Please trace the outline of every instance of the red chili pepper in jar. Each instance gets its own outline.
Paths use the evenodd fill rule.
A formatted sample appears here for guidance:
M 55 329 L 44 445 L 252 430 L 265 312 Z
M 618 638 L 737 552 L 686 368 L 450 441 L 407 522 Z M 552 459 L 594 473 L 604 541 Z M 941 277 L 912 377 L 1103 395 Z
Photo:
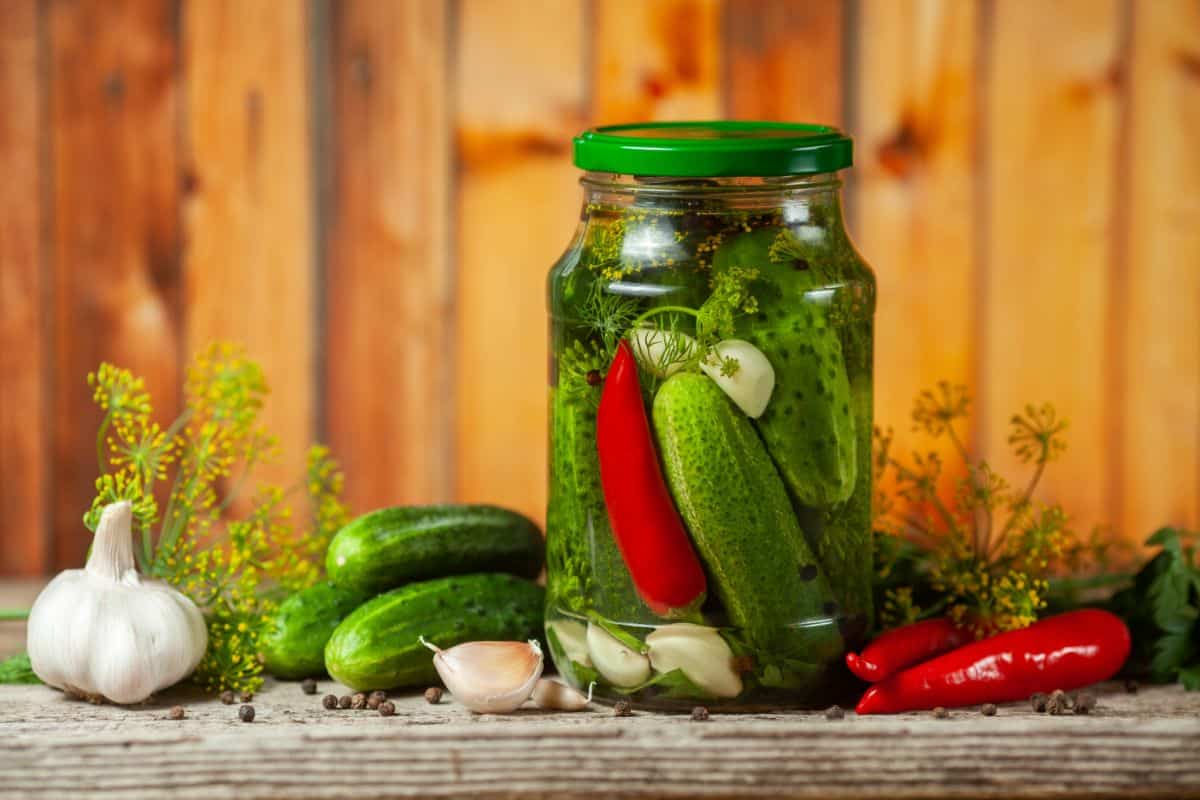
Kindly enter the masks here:
M 1087 608 L 1050 617 L 1024 629 L 1012 631 L 966 645 L 901 672 L 867 689 L 856 708 L 858 714 L 886 713 L 1023 700 L 1036 692 L 1067 691 L 1109 679 L 1119 671 L 1130 652 L 1130 633 L 1122 620 L 1109 612 Z
M 706 577 L 663 478 L 641 393 L 636 362 L 629 345 L 622 339 L 604 383 L 597 416 L 597 438 L 601 483 L 615 540 L 640 596 L 657 615 L 668 616 L 689 611 L 702 604 L 706 590 Z
M 901 670 L 952 650 L 973 640 L 972 635 L 944 617 L 917 622 L 887 631 L 876 638 L 860 653 L 846 653 L 846 663 L 851 672 L 863 681 L 878 682 Z

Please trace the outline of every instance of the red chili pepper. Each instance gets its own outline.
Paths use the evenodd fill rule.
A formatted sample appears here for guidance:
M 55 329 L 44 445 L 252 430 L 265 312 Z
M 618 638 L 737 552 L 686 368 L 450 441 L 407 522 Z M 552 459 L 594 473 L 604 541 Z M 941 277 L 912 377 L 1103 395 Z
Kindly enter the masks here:
M 1022 630 L 1011 631 L 967 645 L 903 671 L 867 689 L 855 710 L 860 714 L 881 713 L 1015 701 L 1036 693 L 1075 689 L 1111 678 L 1121 668 L 1130 652 L 1130 634 L 1124 623 L 1113 614 L 1100 610 L 1086 609 L 1053 616 Z
M 884 632 L 870 643 L 860 654 L 846 653 L 846 664 L 853 674 L 866 682 L 878 682 L 901 670 L 966 644 L 974 639 L 970 633 L 954 624 L 951 620 L 942 617 L 922 621 Z
M 614 537 L 640 596 L 655 613 L 665 616 L 697 607 L 703 600 L 706 589 L 706 576 L 673 502 L 660 467 L 641 392 L 636 362 L 628 343 L 620 341 L 602 391 L 597 418 L 597 439 L 601 481 Z

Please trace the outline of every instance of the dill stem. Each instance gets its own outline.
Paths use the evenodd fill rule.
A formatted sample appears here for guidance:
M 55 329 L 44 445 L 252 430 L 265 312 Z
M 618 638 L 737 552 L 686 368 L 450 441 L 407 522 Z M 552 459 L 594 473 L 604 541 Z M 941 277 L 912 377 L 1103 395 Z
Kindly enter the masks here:
M 110 410 L 105 413 L 97 433 L 96 442 L 96 453 L 99 473 L 104 474 L 107 470 L 107 465 L 104 450 L 104 446 L 107 432 L 111 422 L 113 412 Z
M 238 497 L 253 468 L 257 463 L 258 459 L 253 457 L 247 459 L 244 465 L 241 473 L 224 499 L 216 509 L 220 512 L 228 508 Z
M 965 466 L 970 466 L 970 462 L 967 450 L 951 424 L 947 423 L 946 428 L 949 437 L 955 446 Z
M 651 308 L 635 318 L 629 328 L 636 328 L 652 316 L 662 313 L 683 313 L 698 319 L 698 311 L 689 307 L 669 305 Z
M 192 408 L 187 408 L 175 419 L 165 432 L 164 437 L 169 446 L 194 414 Z M 154 560 L 154 550 L 150 526 L 143 528 L 142 546 L 144 566 L 142 571 L 149 572 Z M 182 465 L 179 467 L 168 498 L 167 508 L 162 518 L 164 532 L 169 522 L 171 513 L 174 507 L 176 494 L 182 472 Z M 147 491 L 152 491 L 152 487 L 142 487 Z M 160 544 L 162 538 L 160 534 Z
M 936 546 L 936 538 L 925 527 L 922 521 L 916 518 L 907 515 L 902 521 L 905 527 L 906 537 L 915 544 L 921 544 L 931 549 Z
M 937 494 L 936 489 L 929 494 L 929 499 L 931 503 L 949 527 L 949 530 L 953 533 L 959 533 L 959 529 L 958 524 Z
M 1019 511 L 1029 506 L 1033 494 L 1044 471 L 1047 462 L 1045 458 L 1046 452 L 1044 447 L 1043 457 L 1039 459 L 1032 477 L 1020 500 L 1012 506 L 1013 512 L 1010 516 L 995 543 L 991 545 L 988 552 L 989 556 L 996 551 L 1006 538 L 1019 516 Z
M 0 621 L 22 621 L 28 619 L 29 613 L 29 609 L 0 609 Z
M 993 524 L 992 510 L 990 505 L 985 508 L 975 508 L 973 514 L 972 547 L 976 557 L 985 560 L 990 551 L 990 542 Z M 976 474 L 972 469 L 967 449 L 951 424 L 947 423 L 946 428 L 949 437 L 959 454 L 967 471 L 968 479 L 974 492 L 979 493 L 979 485 Z

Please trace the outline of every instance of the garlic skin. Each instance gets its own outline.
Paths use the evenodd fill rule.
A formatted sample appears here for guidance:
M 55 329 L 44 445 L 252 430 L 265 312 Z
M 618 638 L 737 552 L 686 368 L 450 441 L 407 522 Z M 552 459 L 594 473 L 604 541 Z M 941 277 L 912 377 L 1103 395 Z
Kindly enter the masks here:
M 743 690 L 742 679 L 733 667 L 733 653 L 728 644 L 715 628 L 689 623 L 676 623 L 659 627 L 646 638 L 650 661 L 656 672 L 665 673 L 678 669 L 696 686 L 720 698 L 737 697 Z
M 630 330 L 627 336 L 638 364 L 644 369 L 661 378 L 670 377 L 684 368 L 686 361 L 696 354 L 697 343 L 694 338 L 684 333 L 667 331 L 651 327 L 640 327 Z M 668 345 L 673 352 L 673 357 L 669 363 L 663 364 L 667 357 Z
M 587 642 L 593 665 L 603 678 L 616 687 L 626 688 L 639 685 L 648 680 L 651 674 L 650 660 L 643 654 L 635 652 L 595 623 L 588 623 Z
M 146 578 L 137 571 L 132 550 L 132 505 L 126 501 L 105 506 L 96 531 L 92 551 L 85 568 L 61 572 L 45 587 L 34 602 L 28 621 L 27 648 L 33 671 L 46 684 L 95 701 L 106 700 L 119 704 L 136 704 L 192 674 L 208 646 L 204 619 L 193 602 L 164 581 Z
M 434 665 L 444 684 L 458 702 L 475 713 L 509 713 L 516 710 L 531 696 L 543 670 L 543 653 L 537 641 L 522 642 L 498 641 L 468 642 L 443 650 L 421 638 L 422 643 L 434 651 Z
M 578 711 L 587 708 L 591 702 L 591 686 L 587 695 L 558 681 L 543 678 L 537 681 L 532 694 L 533 703 L 540 708 L 548 710 Z
M 720 341 L 699 365 L 701 371 L 712 379 L 748 417 L 756 419 L 763 414 L 770 399 L 775 385 L 775 373 L 768 359 L 759 349 L 749 342 L 737 339 Z M 739 364 L 733 375 L 722 375 L 723 364 L 726 359 L 734 359 Z

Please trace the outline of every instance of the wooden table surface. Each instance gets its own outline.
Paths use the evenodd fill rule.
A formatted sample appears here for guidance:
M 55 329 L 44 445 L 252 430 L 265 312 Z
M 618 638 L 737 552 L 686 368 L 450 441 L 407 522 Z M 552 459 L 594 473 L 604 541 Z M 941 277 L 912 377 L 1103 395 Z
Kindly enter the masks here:
M 253 699 L 255 722 L 240 723 L 237 709 L 189 689 L 175 689 L 139 707 L 92 706 L 45 687 L 0 686 L 0 797 L 289 798 L 359 797 L 664 798 L 818 797 L 829 798 L 999 797 L 1200 797 L 1200 693 L 1186 694 L 1176 687 L 1146 688 L 1132 695 L 1116 685 L 1101 687 L 1099 707 L 1089 716 L 1034 715 L 1024 703 L 1002 706 L 997 717 L 984 717 L 975 709 L 955 710 L 945 721 L 921 714 L 827 720 L 820 712 L 718 716 L 701 723 L 679 715 L 640 713 L 620 719 L 600 705 L 588 712 L 550 714 L 531 709 L 507 716 L 473 715 L 451 700 L 431 707 L 418 694 L 397 698 L 397 715 L 385 718 L 371 711 L 326 711 L 320 695 L 346 691 L 326 680 L 316 696 L 303 695 L 297 683 L 270 683 Z M 0 623 L 0 656 L 20 648 L 23 634 L 19 623 Z M 37 588 L 9 586 L 0 595 L 9 607 Z M 187 719 L 172 722 L 166 712 L 174 704 L 184 705 Z

